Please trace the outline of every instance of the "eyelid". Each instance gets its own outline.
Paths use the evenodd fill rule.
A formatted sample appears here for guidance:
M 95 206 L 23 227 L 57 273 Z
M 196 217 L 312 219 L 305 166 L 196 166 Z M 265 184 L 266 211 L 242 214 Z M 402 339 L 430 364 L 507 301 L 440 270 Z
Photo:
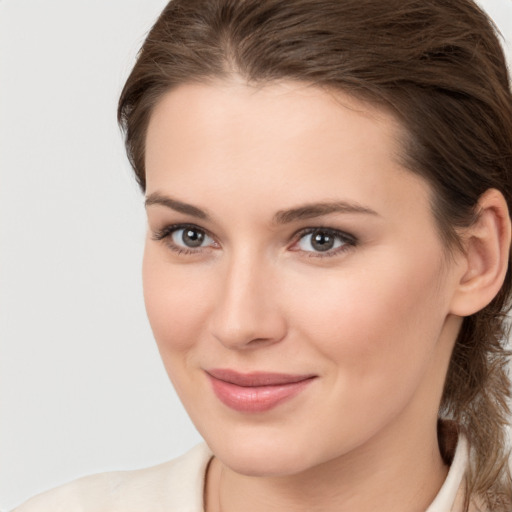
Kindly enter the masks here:
M 320 231 L 335 235 L 347 240 L 347 241 L 351 241 L 355 242 L 357 237 L 341 229 L 323 226 L 315 226 L 311 227 L 304 228 L 297 233 L 300 234 L 309 234 L 316 231 Z
M 290 249 L 293 251 L 305 253 L 308 257 L 330 257 L 338 255 L 351 249 L 358 245 L 358 238 L 350 233 L 334 228 L 319 226 L 311 227 L 304 228 L 296 232 L 292 237 L 293 242 L 291 247 L 297 245 L 302 238 L 315 232 L 322 232 L 333 236 L 341 240 L 344 243 L 339 247 L 327 250 L 325 252 L 319 251 L 304 251 L 300 249 Z
M 215 239 L 210 232 L 206 229 L 192 223 L 178 223 L 166 225 L 162 228 L 152 230 L 152 240 L 161 240 L 169 236 L 174 232 L 181 229 L 185 229 L 189 228 L 204 232 L 208 236 L 213 239 Z
M 297 231 L 292 237 L 293 240 L 297 240 L 301 238 L 306 235 L 319 231 L 334 235 L 342 239 L 348 243 L 356 244 L 358 240 L 357 237 L 345 231 L 335 228 L 320 226 L 315 226 L 313 227 L 309 227 L 303 228 Z
M 166 225 L 162 228 L 153 230 L 152 233 L 151 238 L 156 241 L 163 241 L 170 249 L 179 254 L 198 254 L 210 248 L 217 248 L 219 245 L 215 238 L 207 229 L 192 223 L 179 223 L 173 224 Z M 177 231 L 187 228 L 203 232 L 203 233 L 214 241 L 215 247 L 212 244 L 208 246 L 200 246 L 195 248 L 177 245 L 172 239 L 172 235 Z

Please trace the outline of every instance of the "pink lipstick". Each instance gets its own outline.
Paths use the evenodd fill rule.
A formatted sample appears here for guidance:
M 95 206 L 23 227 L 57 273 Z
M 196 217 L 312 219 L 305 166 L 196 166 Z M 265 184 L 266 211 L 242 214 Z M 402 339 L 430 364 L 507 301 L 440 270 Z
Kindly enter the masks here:
M 271 409 L 297 395 L 309 385 L 316 377 L 315 375 L 295 375 L 275 373 L 255 372 L 242 374 L 228 369 L 213 369 L 206 372 L 209 378 L 214 392 L 221 402 L 233 409 L 242 412 L 263 412 Z

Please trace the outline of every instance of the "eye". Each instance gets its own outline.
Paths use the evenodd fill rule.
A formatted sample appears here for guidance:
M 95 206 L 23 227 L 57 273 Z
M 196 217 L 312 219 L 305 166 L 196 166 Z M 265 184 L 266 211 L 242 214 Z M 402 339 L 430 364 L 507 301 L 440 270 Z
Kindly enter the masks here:
M 160 230 L 154 231 L 152 238 L 157 241 L 163 241 L 170 249 L 179 254 L 190 254 L 198 252 L 207 247 L 219 247 L 215 241 L 205 230 L 193 225 L 182 225 L 173 225 L 167 226 Z
M 203 230 L 192 226 L 185 227 L 174 230 L 171 234 L 171 238 L 174 244 L 181 247 L 192 248 L 196 248 L 210 245 L 214 242 L 212 238 L 207 235 Z
M 314 228 L 302 233 L 296 245 L 297 245 L 298 250 L 311 253 L 325 253 L 325 255 L 333 255 L 357 244 L 354 237 L 340 231 L 326 228 Z

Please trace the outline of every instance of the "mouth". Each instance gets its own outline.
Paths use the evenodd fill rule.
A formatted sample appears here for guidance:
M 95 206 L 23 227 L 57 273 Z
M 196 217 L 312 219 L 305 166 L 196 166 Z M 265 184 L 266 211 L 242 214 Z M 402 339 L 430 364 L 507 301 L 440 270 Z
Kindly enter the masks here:
M 237 411 L 250 413 L 265 412 L 293 398 L 307 388 L 317 376 L 313 375 L 297 375 L 261 372 L 241 373 L 228 369 L 213 369 L 206 371 L 214 392 L 218 399 L 225 405 Z

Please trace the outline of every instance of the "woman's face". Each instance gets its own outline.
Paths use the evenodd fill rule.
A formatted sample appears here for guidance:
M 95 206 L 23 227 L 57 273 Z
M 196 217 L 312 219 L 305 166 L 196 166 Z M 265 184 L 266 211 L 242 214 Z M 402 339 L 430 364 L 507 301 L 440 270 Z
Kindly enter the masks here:
M 244 474 L 279 475 L 295 473 L 378 446 L 384 451 L 398 449 L 412 435 L 421 435 L 434 427 L 445 374 L 460 319 L 450 314 L 451 301 L 458 279 L 457 266 L 446 255 L 431 213 L 428 184 L 400 166 L 400 126 L 390 114 L 340 93 L 331 93 L 301 84 L 281 83 L 254 88 L 239 82 L 204 85 L 184 85 L 167 94 L 156 107 L 148 129 L 146 150 L 148 231 L 143 268 L 146 308 L 164 365 L 191 418 L 216 455 L 231 468 Z

